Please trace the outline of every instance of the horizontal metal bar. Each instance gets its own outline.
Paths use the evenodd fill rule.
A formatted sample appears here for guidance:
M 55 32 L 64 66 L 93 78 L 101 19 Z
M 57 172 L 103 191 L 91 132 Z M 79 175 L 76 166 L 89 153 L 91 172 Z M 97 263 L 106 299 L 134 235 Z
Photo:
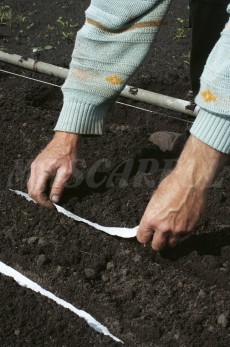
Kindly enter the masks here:
M 193 111 L 187 107 L 191 106 L 190 102 L 180 99 L 168 96 L 161 94 L 127 85 L 126 85 L 120 95 L 124 97 L 138 101 L 144 102 L 152 105 L 162 107 L 171 110 L 179 112 L 192 116 L 196 116 L 199 110 L 198 105 Z M 25 58 L 19 55 L 15 54 L 9 54 L 0 50 L 0 61 L 18 66 L 41 73 L 62 79 L 66 79 L 69 71 L 68 69 L 56 66 L 51 64 L 38 61 L 29 58 Z

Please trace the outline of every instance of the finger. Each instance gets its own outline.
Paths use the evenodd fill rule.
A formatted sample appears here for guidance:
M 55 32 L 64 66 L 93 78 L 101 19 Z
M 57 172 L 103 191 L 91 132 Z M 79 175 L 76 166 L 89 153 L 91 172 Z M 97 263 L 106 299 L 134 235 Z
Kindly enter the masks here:
M 169 247 L 175 247 L 180 243 L 188 239 L 191 235 L 189 234 L 183 234 L 176 236 L 172 236 L 169 238 L 168 239 L 168 243 L 167 243 Z
M 57 204 L 60 200 L 66 182 L 69 178 L 71 175 L 71 173 L 66 171 L 67 170 L 59 169 L 57 172 L 53 183 L 52 186 L 50 194 L 50 199 L 53 203 Z
M 157 231 L 159 230 L 155 231 L 152 242 L 152 248 L 157 251 L 159 251 L 163 249 L 167 243 L 169 232 L 167 232 Z
M 149 242 L 152 237 L 154 230 L 151 229 L 146 223 L 141 221 L 141 222 L 138 229 L 137 236 L 137 240 L 141 243 L 145 244 Z
M 180 242 L 180 238 L 178 237 L 172 236 L 168 238 L 167 243 L 168 246 L 173 248 L 177 246 L 176 245 Z
M 53 204 L 52 203 L 45 192 L 47 185 L 47 183 L 50 177 L 51 176 L 49 172 L 45 171 L 40 174 L 41 175 L 36 175 L 34 170 L 32 171 L 31 169 L 31 176 L 28 182 L 28 192 L 31 197 L 32 197 L 34 201 L 41 205 L 49 208 L 53 208 Z

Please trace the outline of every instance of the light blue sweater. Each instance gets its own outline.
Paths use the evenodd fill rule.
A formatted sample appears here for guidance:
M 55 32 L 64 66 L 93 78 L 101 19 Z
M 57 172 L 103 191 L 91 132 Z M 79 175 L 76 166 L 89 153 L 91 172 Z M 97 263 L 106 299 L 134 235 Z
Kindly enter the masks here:
M 153 41 L 171 1 L 172 0 L 92 0 L 90 6 L 86 12 L 86 21 L 82 29 L 78 32 L 70 66 L 69 74 L 62 88 L 64 99 L 64 103 L 55 130 L 84 134 L 101 134 L 104 120 L 110 106 L 115 100 L 131 76 L 136 70 L 147 54 L 152 45 Z M 201 80 L 201 89 L 196 100 L 201 109 L 191 129 L 192 134 L 216 149 L 226 153 L 230 153 L 230 29 L 224 29 L 221 38 L 210 55 Z

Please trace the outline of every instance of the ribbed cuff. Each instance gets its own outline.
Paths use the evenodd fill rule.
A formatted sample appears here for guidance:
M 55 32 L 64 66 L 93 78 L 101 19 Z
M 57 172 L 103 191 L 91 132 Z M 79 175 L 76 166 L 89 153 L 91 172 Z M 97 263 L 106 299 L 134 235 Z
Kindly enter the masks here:
M 79 134 L 98 135 L 102 135 L 104 119 L 107 113 L 108 108 L 108 104 L 103 103 L 98 105 L 79 102 L 73 99 L 69 99 L 65 98 L 63 107 L 58 119 L 57 123 L 53 131 L 61 131 L 75 133 Z
M 190 131 L 192 135 L 193 135 L 205 143 L 219 151 L 230 155 L 230 117 L 215 114 L 207 112 L 203 109 L 201 109 L 198 114 L 194 123 Z

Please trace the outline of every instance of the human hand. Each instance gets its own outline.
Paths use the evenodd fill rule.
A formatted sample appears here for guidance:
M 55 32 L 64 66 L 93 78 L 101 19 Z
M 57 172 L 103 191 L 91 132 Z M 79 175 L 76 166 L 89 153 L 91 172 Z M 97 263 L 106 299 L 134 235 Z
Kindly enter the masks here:
M 58 203 L 59 201 L 66 182 L 73 172 L 74 167 L 74 163 L 77 157 L 77 152 L 80 136 L 76 134 L 63 132 L 56 132 L 54 137 L 44 150 L 41 152 L 33 162 L 31 166 L 31 171 L 27 186 L 29 195 L 38 203 L 46 207 L 51 208 L 53 207 L 53 203 Z M 47 185 L 51 177 L 55 177 L 48 197 L 46 193 Z
M 150 201 L 141 220 L 137 236 L 138 241 L 145 244 L 152 238 L 152 248 L 155 250 L 162 250 L 166 245 L 173 247 L 189 236 L 196 226 L 200 218 L 204 211 L 206 203 L 208 188 L 213 181 L 216 174 L 228 157 L 205 144 L 191 135 L 183 151 L 175 169 L 170 175 L 163 180 L 155 192 Z
M 183 172 L 180 173 L 174 172 L 162 181 L 158 188 L 155 192 L 150 201 L 141 220 L 137 236 L 138 241 L 145 244 L 153 237 L 152 242 L 152 248 L 157 251 L 163 249 L 166 245 L 172 247 L 176 246 L 179 242 L 188 238 L 194 229 L 204 210 L 206 203 L 206 197 L 207 195 L 205 189 L 202 189 L 187 185 L 182 183 L 183 177 Z

